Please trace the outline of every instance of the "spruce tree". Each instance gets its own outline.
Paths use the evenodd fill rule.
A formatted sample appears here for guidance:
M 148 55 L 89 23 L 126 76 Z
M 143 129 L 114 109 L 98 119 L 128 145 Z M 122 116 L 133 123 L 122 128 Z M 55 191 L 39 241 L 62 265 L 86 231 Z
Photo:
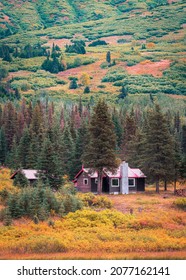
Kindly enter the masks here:
M 28 160 L 30 145 L 30 134 L 28 128 L 25 128 L 23 132 L 23 134 L 20 141 L 18 149 L 18 154 L 20 162 L 22 167 L 26 169 L 26 168 L 30 168 L 29 160 Z
M 5 163 L 5 161 L 7 153 L 7 144 L 5 135 L 4 130 L 3 126 L 0 130 L 0 165 Z
M 127 158 L 127 154 L 130 152 L 129 147 L 131 141 L 134 140 L 137 128 L 137 126 L 136 121 L 134 117 L 133 112 L 129 115 L 130 114 L 126 114 L 124 122 L 124 129 L 122 137 L 121 150 L 121 158 L 126 160 Z
M 106 55 L 106 60 L 110 65 L 111 61 L 111 54 L 109 50 Z
M 3 118 L 4 116 L 4 129 L 7 141 L 7 146 L 8 150 L 10 150 L 12 146 L 14 136 L 16 132 L 16 128 L 17 114 L 15 110 L 15 108 L 12 103 L 13 102 L 9 102 L 5 104 L 4 109 Z
M 76 79 L 72 79 L 69 86 L 69 89 L 76 89 L 78 87 Z
M 119 149 L 120 146 L 122 141 L 122 129 L 120 117 L 117 111 L 114 108 L 114 111 L 112 115 L 112 120 L 114 124 L 115 132 L 117 140 L 117 148 Z
M 160 180 L 164 180 L 167 179 L 170 173 L 173 169 L 174 151 L 174 142 L 172 137 L 169 131 L 167 120 L 164 114 L 162 113 L 159 105 L 155 103 L 153 110 L 149 111 L 147 117 L 148 117 L 147 121 L 147 125 L 145 129 L 144 149 L 142 157 L 142 164 L 145 172 L 149 179 L 155 181 L 156 185 L 156 192 L 160 193 L 159 192 L 159 184 Z
M 75 146 L 74 142 L 70 129 L 68 125 L 66 125 L 64 129 L 60 143 L 61 147 L 61 151 L 62 169 L 63 174 L 70 175 L 68 176 L 72 179 L 75 174 L 74 173 L 74 166 Z
M 38 162 L 38 168 L 40 171 L 40 176 L 48 180 L 51 186 L 52 184 L 53 186 L 54 174 L 54 170 L 53 153 L 52 144 L 49 138 L 45 138 L 45 139 L 42 145 L 41 151 Z
M 115 148 L 116 150 L 116 136 L 114 132 L 114 125 L 110 114 L 109 109 L 105 101 L 100 99 L 95 107 L 90 121 L 89 134 L 90 139 L 89 143 L 85 149 L 83 158 L 85 166 L 90 168 L 94 171 L 98 171 L 98 193 L 100 194 L 102 191 L 102 185 L 103 171 L 105 167 L 109 171 L 115 170 L 118 166 L 118 161 L 117 163 Z
M 20 167 L 20 162 L 18 154 L 18 147 L 16 139 L 16 138 L 14 135 L 11 151 L 7 154 L 6 163 L 10 168 L 17 169 Z
M 25 176 L 21 171 L 19 171 L 16 176 L 13 183 L 14 185 L 22 188 L 27 187 L 29 184 L 29 182 Z
M 74 169 L 74 175 L 76 175 L 78 173 L 82 166 L 82 156 L 85 149 L 86 143 L 88 143 L 88 131 L 87 126 L 85 122 L 83 122 L 79 129 L 77 131 L 77 135 L 75 143 L 75 155 L 74 166 L 73 171 Z

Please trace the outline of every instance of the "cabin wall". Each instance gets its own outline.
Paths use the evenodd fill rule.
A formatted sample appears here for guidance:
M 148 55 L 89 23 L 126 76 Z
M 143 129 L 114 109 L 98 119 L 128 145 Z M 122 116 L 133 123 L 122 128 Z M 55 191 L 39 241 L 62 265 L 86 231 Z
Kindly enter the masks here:
M 95 178 L 90 178 L 87 173 L 83 172 L 78 176 L 77 181 L 77 185 L 76 187 L 78 191 L 86 193 L 87 192 L 92 192 L 92 190 L 95 189 L 93 192 L 96 192 L 96 190 Z M 112 194 L 116 193 L 117 194 L 121 193 L 121 178 L 108 178 L 107 176 L 108 184 L 108 190 L 105 190 L 103 187 L 103 192 L 105 191 L 109 193 Z M 128 178 L 130 179 L 134 179 L 134 186 L 130 186 L 129 184 L 129 193 L 140 191 L 145 191 L 145 178 Z M 119 186 L 113 186 L 112 181 L 112 179 L 118 179 L 119 181 Z M 84 183 L 84 179 L 86 179 L 88 180 L 88 184 L 87 185 Z M 91 185 L 92 183 L 92 187 L 91 189 Z M 107 189 L 107 187 L 105 188 Z
M 76 187 L 78 191 L 83 192 L 91 192 L 91 178 L 84 172 L 83 172 L 78 176 L 77 181 L 77 185 Z M 88 184 L 86 186 L 84 183 L 84 179 L 87 179 L 88 180 Z
M 120 193 L 121 179 L 119 178 L 109 178 L 109 193 Z M 117 187 L 118 186 L 113 186 L 112 183 L 112 179 L 118 179 L 119 181 L 119 186 Z

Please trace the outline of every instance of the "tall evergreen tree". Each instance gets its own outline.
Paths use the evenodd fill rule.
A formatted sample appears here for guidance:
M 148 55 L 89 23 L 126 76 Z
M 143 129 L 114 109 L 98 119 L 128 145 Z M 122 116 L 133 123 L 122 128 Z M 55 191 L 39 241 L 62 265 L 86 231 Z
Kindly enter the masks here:
M 29 153 L 30 143 L 30 134 L 28 128 L 25 128 L 19 144 L 18 151 L 19 158 L 22 168 L 30 168 L 28 157 Z
M 84 152 L 86 145 L 89 142 L 88 131 L 87 125 L 84 121 L 80 126 L 77 131 L 77 135 L 75 145 L 75 153 L 74 170 L 74 175 L 76 175 L 78 173 L 82 166 L 82 156 Z
M 74 173 L 74 168 L 73 170 L 75 155 L 75 147 L 74 140 L 71 133 L 70 129 L 68 125 L 66 125 L 63 132 L 61 140 L 61 158 L 63 162 L 62 165 L 63 170 L 63 174 L 67 174 L 72 179 L 75 174 Z
M 45 138 L 43 143 L 42 146 L 38 162 L 38 169 L 42 172 L 40 172 L 41 177 L 48 180 L 51 186 L 52 184 L 53 186 L 54 174 L 54 170 L 55 166 L 53 160 L 53 152 L 54 152 L 52 148 L 52 144 L 49 138 Z
M 8 154 L 6 160 L 6 164 L 10 167 L 14 169 L 18 169 L 20 166 L 20 162 L 18 154 L 18 146 L 16 138 L 16 136 L 14 136 L 13 139 L 11 151 Z
M 84 155 L 83 157 L 85 165 L 93 170 L 98 172 L 98 193 L 102 193 L 102 184 L 103 172 L 104 168 L 110 171 L 115 170 L 118 166 L 118 161 L 117 163 L 115 148 L 116 150 L 116 137 L 114 131 L 114 125 L 110 114 L 109 109 L 105 101 L 100 99 L 94 109 L 93 113 L 91 117 L 89 130 L 90 136 L 90 141 L 88 145 L 85 149 Z
M 169 175 L 173 168 L 174 152 L 174 142 L 172 137 L 169 131 L 168 124 L 165 115 L 162 113 L 159 105 L 155 103 L 153 110 L 149 111 L 148 114 L 147 127 L 146 125 L 145 130 L 144 149 L 142 159 L 142 165 L 147 176 L 152 180 L 156 182 L 156 192 L 159 192 L 159 184 L 160 180 L 164 180 L 169 177 Z
M 121 149 L 121 158 L 126 160 L 127 158 L 127 156 L 130 152 L 130 145 L 131 141 L 135 141 L 135 138 L 137 127 L 135 119 L 133 112 L 130 113 L 132 114 L 126 114 L 124 122 L 124 126 L 122 138 Z
M 7 144 L 5 134 L 3 126 L 0 130 L 0 165 L 5 163 L 5 161 L 7 153 Z
M 13 138 L 16 132 L 17 124 L 17 114 L 15 110 L 15 108 L 12 103 L 13 102 L 7 102 L 9 103 L 5 104 L 3 118 L 3 126 L 4 128 L 7 141 L 7 146 L 9 151 L 10 150 L 12 146 Z
M 109 50 L 106 55 L 106 60 L 110 65 L 111 61 L 111 54 Z

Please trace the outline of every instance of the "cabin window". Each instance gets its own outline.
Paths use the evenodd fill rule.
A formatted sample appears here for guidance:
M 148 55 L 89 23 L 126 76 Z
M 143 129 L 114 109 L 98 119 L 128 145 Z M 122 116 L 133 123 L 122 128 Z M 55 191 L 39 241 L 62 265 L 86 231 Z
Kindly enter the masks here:
M 111 183 L 112 185 L 112 187 L 119 187 L 119 179 L 115 178 L 113 178 Z
M 135 187 L 135 179 L 129 179 L 128 181 L 129 187 Z
M 95 184 L 98 184 L 98 179 L 96 177 L 95 181 Z
M 89 179 L 85 178 L 83 180 L 84 185 L 88 185 L 88 180 Z

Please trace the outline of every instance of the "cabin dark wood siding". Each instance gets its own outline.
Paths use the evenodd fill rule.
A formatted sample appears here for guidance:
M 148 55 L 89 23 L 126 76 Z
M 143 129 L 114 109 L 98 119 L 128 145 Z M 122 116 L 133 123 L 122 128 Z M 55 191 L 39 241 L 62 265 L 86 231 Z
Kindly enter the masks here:
M 121 179 L 119 178 L 109 178 L 109 181 L 110 191 L 108 192 L 112 193 L 116 192 L 120 193 Z M 119 179 L 119 186 L 117 187 L 113 187 L 112 184 L 112 179 Z
M 77 181 L 77 190 L 81 192 L 91 192 L 91 178 L 86 174 L 88 173 L 83 172 L 78 176 Z M 88 179 L 88 183 L 86 186 L 84 183 L 84 179 Z

